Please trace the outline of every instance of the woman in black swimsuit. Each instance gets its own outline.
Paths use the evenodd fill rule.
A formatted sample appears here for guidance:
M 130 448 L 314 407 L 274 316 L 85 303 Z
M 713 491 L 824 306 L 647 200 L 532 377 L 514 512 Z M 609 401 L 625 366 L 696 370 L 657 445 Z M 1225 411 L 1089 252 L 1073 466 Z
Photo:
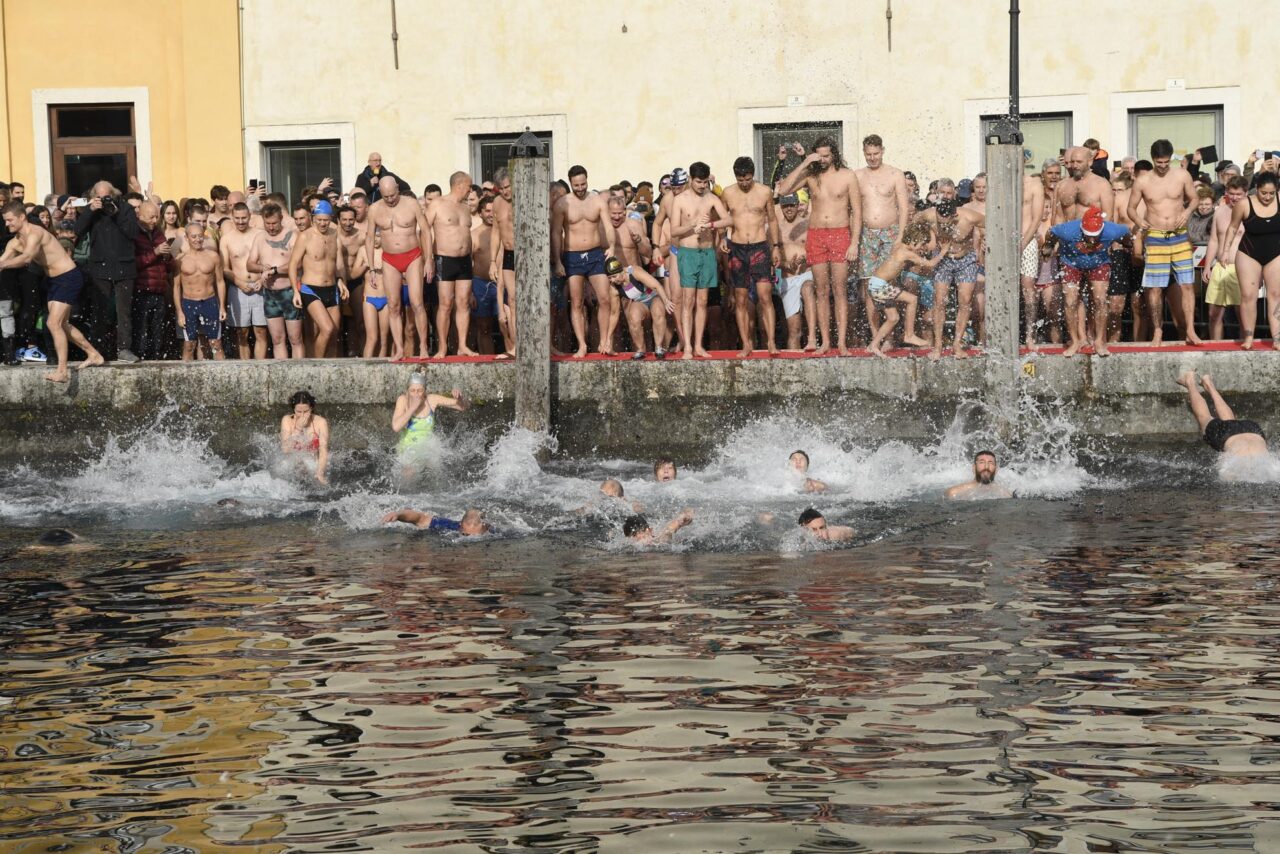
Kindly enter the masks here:
M 1267 297 L 1267 318 L 1273 344 L 1280 335 L 1280 206 L 1277 202 L 1278 177 L 1275 173 L 1265 172 L 1258 175 L 1255 183 L 1256 197 L 1247 197 L 1234 207 L 1231 225 L 1227 234 L 1234 234 L 1243 223 L 1244 231 L 1236 256 L 1236 268 L 1240 284 L 1242 305 L 1256 305 L 1260 283 L 1265 281 Z M 1247 350 L 1252 348 L 1254 329 L 1245 327 L 1242 347 Z

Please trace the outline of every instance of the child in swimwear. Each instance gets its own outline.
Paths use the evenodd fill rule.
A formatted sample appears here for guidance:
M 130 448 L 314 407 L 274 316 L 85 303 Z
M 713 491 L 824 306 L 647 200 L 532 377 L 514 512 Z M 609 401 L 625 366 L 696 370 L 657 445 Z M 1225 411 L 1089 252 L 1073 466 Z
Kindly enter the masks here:
M 929 225 L 922 222 L 909 225 L 899 242 L 894 245 L 887 260 L 878 266 L 869 280 L 868 291 L 872 299 L 884 309 L 884 320 L 876 330 L 868 349 L 882 358 L 886 355 L 882 346 L 898 322 L 899 313 L 895 303 L 902 303 L 906 308 L 903 343 L 918 347 L 928 347 L 930 343 L 914 334 L 918 304 L 918 297 L 894 284 L 908 263 L 918 270 L 932 270 L 946 256 L 945 247 L 931 260 L 919 253 L 929 241 L 931 233 Z
M 385 357 L 389 356 L 389 324 L 390 312 L 386 310 L 387 298 L 382 277 L 383 254 L 381 248 L 381 234 L 374 237 L 374 256 L 367 275 L 363 310 L 365 333 L 364 358 Z

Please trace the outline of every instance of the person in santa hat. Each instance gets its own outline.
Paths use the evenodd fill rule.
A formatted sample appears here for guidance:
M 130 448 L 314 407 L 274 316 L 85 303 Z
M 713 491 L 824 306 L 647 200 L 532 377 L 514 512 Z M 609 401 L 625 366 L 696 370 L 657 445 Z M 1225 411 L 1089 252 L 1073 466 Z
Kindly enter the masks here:
M 1082 281 L 1087 279 L 1090 286 L 1090 296 L 1094 311 L 1094 345 L 1097 356 L 1107 356 L 1108 289 L 1111 270 L 1109 248 L 1115 241 L 1128 238 L 1130 227 L 1107 221 L 1100 207 L 1094 206 L 1087 209 L 1082 218 L 1067 221 L 1052 227 L 1049 232 L 1059 243 L 1058 255 L 1065 299 L 1070 343 L 1063 355 L 1069 358 L 1075 355 L 1083 345 L 1088 334 L 1084 317 L 1074 311 Z

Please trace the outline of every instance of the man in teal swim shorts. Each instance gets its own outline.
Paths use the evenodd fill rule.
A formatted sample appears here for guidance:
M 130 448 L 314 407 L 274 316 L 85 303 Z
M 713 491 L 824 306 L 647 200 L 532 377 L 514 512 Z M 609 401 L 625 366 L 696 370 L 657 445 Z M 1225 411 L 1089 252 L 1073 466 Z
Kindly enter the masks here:
M 710 355 L 702 346 L 706 323 L 708 290 L 718 286 L 718 271 L 715 250 L 715 229 L 730 226 L 732 221 L 719 197 L 710 192 L 710 168 L 704 162 L 694 162 L 689 168 L 690 190 L 675 197 L 671 213 L 671 241 L 678 246 L 678 262 L 681 288 L 696 292 L 681 300 L 682 323 L 685 330 L 691 330 L 682 358 L 691 360 L 695 355 L 706 358 Z

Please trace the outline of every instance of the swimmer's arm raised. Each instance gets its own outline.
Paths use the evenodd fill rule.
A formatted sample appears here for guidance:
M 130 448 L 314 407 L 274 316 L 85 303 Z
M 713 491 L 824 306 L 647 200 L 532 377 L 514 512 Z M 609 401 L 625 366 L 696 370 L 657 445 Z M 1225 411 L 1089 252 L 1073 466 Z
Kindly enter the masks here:
M 470 408 L 470 402 L 465 396 L 460 389 L 454 388 L 450 396 L 438 394 L 428 394 L 428 402 L 432 409 L 442 408 L 449 408 L 461 411 L 465 411 Z

